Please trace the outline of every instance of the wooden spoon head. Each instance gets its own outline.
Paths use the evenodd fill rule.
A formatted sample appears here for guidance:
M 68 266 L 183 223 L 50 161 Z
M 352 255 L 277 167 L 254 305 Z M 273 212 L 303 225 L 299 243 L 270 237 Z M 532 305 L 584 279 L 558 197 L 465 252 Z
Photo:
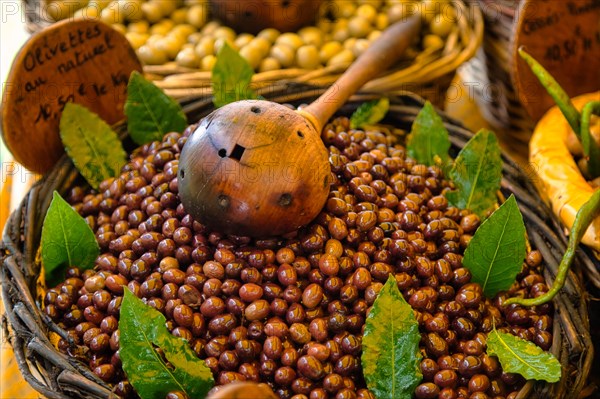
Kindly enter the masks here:
M 65 151 L 59 135 L 59 121 L 66 102 L 76 102 L 95 112 L 110 125 L 124 119 L 123 111 L 128 80 L 132 70 L 141 71 L 142 67 L 127 39 L 120 33 L 102 22 L 90 20 L 70 20 L 52 25 L 31 37 L 15 58 L 4 89 L 1 114 L 1 124 L 4 141 L 16 160 L 32 171 L 44 174 L 55 164 Z
M 521 103 L 534 120 L 538 120 L 550 108 L 555 105 L 552 99 L 538 81 L 524 61 L 519 57 L 517 50 L 521 46 L 548 70 L 571 97 L 600 89 L 600 7 L 594 6 L 594 1 L 523 0 L 520 5 L 517 15 L 516 28 L 512 50 L 512 77 Z
M 204 118 L 196 131 L 190 136 L 181 153 L 178 178 L 179 194 L 186 211 L 197 220 L 215 230 L 230 234 L 258 237 L 273 236 L 293 231 L 313 220 L 321 210 L 328 196 L 330 181 L 330 169 L 327 151 L 320 138 L 320 134 L 300 115 L 288 107 L 267 101 L 249 100 L 235 102 L 220 108 Z

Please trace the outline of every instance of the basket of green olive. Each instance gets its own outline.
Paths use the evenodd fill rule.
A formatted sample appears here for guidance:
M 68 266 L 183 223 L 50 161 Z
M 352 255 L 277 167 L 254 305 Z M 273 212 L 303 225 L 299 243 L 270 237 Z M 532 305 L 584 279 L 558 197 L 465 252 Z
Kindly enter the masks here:
M 263 86 L 282 81 L 292 81 L 315 85 L 329 85 L 375 40 L 388 25 L 414 13 L 421 13 L 423 20 L 421 33 L 402 60 L 384 74 L 371 82 L 365 87 L 372 92 L 407 90 L 417 93 L 439 105 L 443 105 L 446 92 L 458 67 L 474 55 L 482 40 L 483 24 L 481 13 L 471 2 L 456 0 L 395 1 L 391 0 L 353 1 L 323 1 L 312 20 L 312 25 L 299 28 L 296 32 L 282 32 L 273 28 L 266 28 L 254 34 L 234 30 L 215 19 L 209 1 L 179 0 L 76 0 L 22 0 L 26 3 L 29 29 L 36 30 L 51 22 L 67 18 L 97 18 L 109 24 L 126 35 L 145 67 L 145 73 L 170 95 L 178 98 L 190 96 L 211 96 L 211 73 L 217 54 L 225 42 L 238 51 L 255 71 L 252 85 Z
M 448 191 L 457 188 L 440 165 L 419 163 L 410 144 L 423 121 L 423 108 L 434 113 L 424 119 L 449 132 L 444 153 L 458 159 L 474 137 L 493 138 L 491 132 L 474 135 L 446 116 L 436 117 L 432 107 L 413 94 L 390 96 L 387 116 L 375 124 L 366 124 L 364 128 L 351 128 L 358 105 L 380 100 L 379 95 L 361 93 L 353 97 L 325 127 L 321 137 L 328 150 L 332 179 L 328 201 L 316 219 L 293 234 L 259 239 L 213 232 L 187 214 L 178 197 L 179 155 L 198 125 L 140 146 L 132 146 L 120 173 L 90 189 L 66 156 L 30 192 L 8 221 L 0 248 L 2 293 L 17 363 L 27 381 L 47 398 L 163 398 L 204 397 L 212 385 L 202 381 L 207 377 L 217 385 L 210 394 L 219 395 L 220 386 L 245 381 L 267 383 L 260 386 L 280 398 L 388 399 L 392 397 L 441 398 L 573 398 L 585 388 L 593 355 L 585 293 L 575 273 L 565 274 L 557 269 L 567 241 L 557 220 L 535 193 L 530 180 L 498 147 L 493 153 L 500 198 L 509 198 L 483 222 L 476 212 L 450 205 Z M 70 262 L 38 297 L 41 246 L 59 242 L 61 237 L 45 236 L 43 231 L 60 227 L 43 221 L 58 206 L 87 227 L 98 255 L 88 270 Z M 513 209 L 506 219 L 521 225 L 521 230 L 508 231 L 486 245 L 506 262 L 516 260 L 513 279 L 493 295 L 475 281 L 475 271 L 467 266 L 466 248 L 476 243 L 478 230 L 506 225 L 504 216 L 492 223 L 495 212 Z M 312 101 L 321 93 L 308 86 L 290 85 L 281 91 L 268 93 L 268 99 L 296 107 Z M 552 301 L 532 307 L 505 303 L 509 300 L 544 297 L 556 278 L 567 282 Z M 183 104 L 189 121 L 197 121 L 214 109 L 210 101 L 196 101 Z M 405 328 L 396 338 L 411 346 L 396 363 L 400 378 L 387 363 L 400 350 L 387 332 Z M 505 356 L 513 350 L 523 355 L 516 368 L 537 373 L 524 378 L 490 348 L 494 347 Z M 490 197 L 494 208 L 496 190 L 475 193 L 475 198 Z M 582 251 L 575 256 L 579 264 L 594 261 Z M 505 351 L 498 342 L 500 337 L 512 337 Z M 385 366 L 377 371 L 390 378 L 374 378 L 377 362 Z M 386 312 L 383 297 L 397 305 Z M 390 326 L 373 334 L 374 323 Z M 404 392 L 398 397 L 387 389 L 391 386 Z M 156 364 L 162 372 L 148 377 Z M 85 246 L 85 237 L 76 237 L 78 245 Z M 373 344 L 378 338 L 387 351 Z M 484 160 L 488 147 L 478 155 Z M 412 138 L 405 144 L 408 130 Z

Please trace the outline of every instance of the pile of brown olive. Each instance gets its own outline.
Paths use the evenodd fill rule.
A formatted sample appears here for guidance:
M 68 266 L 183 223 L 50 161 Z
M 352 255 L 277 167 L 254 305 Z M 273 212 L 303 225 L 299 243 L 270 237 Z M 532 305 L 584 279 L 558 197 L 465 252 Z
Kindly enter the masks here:
M 350 130 L 348 118 L 337 118 L 324 128 L 323 139 L 330 153 L 332 183 L 329 198 L 321 214 L 308 226 L 288 236 L 262 239 L 225 235 L 208 230 L 188 215 L 178 199 L 178 157 L 194 125 L 181 134 L 169 132 L 162 141 L 144 145 L 133 152 L 120 177 L 103 181 L 98 192 L 82 187 L 72 188 L 68 200 L 94 230 L 102 252 L 94 270 L 67 269 L 65 281 L 46 292 L 43 311 L 68 332 L 75 345 L 61 339 L 59 349 L 86 362 L 98 377 L 114 385 L 114 393 L 123 397 L 136 397 L 122 370 L 119 355 L 119 309 L 125 288 L 165 315 L 169 332 L 184 339 L 213 372 L 217 386 L 241 380 L 267 382 L 279 398 L 308 399 L 356 399 L 375 398 L 367 389 L 361 370 L 361 339 L 368 311 L 389 275 L 393 274 L 403 295 L 414 310 L 420 326 L 423 380 L 414 393 L 416 398 L 515 398 L 525 381 L 521 376 L 504 372 L 497 359 L 486 354 L 486 335 L 493 327 L 531 341 L 547 351 L 552 341 L 551 305 L 528 308 L 502 305 L 508 296 L 535 297 L 549 290 L 539 272 L 542 261 L 539 251 L 529 251 L 518 279 L 510 290 L 488 300 L 479 285 L 471 282 L 471 273 L 462 264 L 462 253 L 481 221 L 475 214 L 450 206 L 443 193 L 451 187 L 439 167 L 420 165 L 407 156 L 397 136 L 378 131 Z M 172 392 L 170 398 L 184 397 L 182 393 Z

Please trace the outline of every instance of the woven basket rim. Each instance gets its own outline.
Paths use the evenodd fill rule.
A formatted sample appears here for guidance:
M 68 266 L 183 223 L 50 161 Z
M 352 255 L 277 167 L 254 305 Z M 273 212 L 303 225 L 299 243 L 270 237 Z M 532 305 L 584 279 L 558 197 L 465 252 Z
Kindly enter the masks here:
M 3 266 L 0 270 L 2 297 L 6 308 L 7 324 L 10 329 L 9 343 L 13 346 L 18 366 L 25 378 L 36 390 L 50 398 L 109 398 L 109 387 L 95 377 L 87 367 L 59 353 L 46 337 L 51 330 L 65 337 L 65 333 L 51 321 L 38 309 L 35 297 L 37 265 L 36 256 L 43 217 L 49 205 L 52 190 L 63 191 L 72 185 L 79 174 L 65 155 L 45 178 L 36 183 L 7 222 L 0 247 Z M 570 398 L 575 396 L 585 387 L 594 353 L 590 335 L 587 308 L 587 297 L 575 273 L 570 273 L 565 286 L 555 299 L 554 332 L 553 352 L 563 365 L 564 374 L 561 382 L 553 385 L 529 381 L 521 391 L 518 398 Z M 541 251 L 547 266 L 543 274 L 548 282 L 553 281 L 560 258 L 565 248 L 566 239 L 555 217 L 534 193 L 532 182 L 504 152 L 502 190 L 505 195 L 515 193 L 524 217 L 532 245 Z M 386 121 L 400 127 L 410 126 L 425 101 L 411 92 L 389 97 L 391 105 Z M 272 95 L 269 99 L 298 104 L 309 102 L 324 91 L 301 85 L 292 85 Z M 460 149 L 473 134 L 440 111 L 446 127 L 450 131 L 453 151 Z M 185 103 L 186 113 L 195 119 L 205 115 L 213 108 L 203 100 Z M 377 98 L 380 94 L 358 93 L 339 112 L 346 114 L 367 99 Z M 578 250 L 577 264 L 594 264 L 589 255 Z

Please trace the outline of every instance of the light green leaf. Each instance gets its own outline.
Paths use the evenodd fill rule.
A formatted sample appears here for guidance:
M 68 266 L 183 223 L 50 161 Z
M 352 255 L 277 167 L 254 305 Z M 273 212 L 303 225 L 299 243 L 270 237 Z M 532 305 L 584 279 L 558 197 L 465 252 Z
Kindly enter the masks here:
M 187 119 L 179 103 L 168 96 L 159 88 L 151 82 L 147 80 L 138 71 L 133 71 L 128 84 L 127 95 L 127 100 L 125 104 L 124 110 L 127 117 L 128 131 L 134 142 L 140 145 L 154 141 L 160 141 L 166 133 L 173 132 L 177 132 L 181 133 L 187 126 Z
M 384 118 L 389 109 L 389 99 L 384 97 L 380 99 L 367 102 L 360 105 L 352 115 L 350 119 L 350 127 L 353 129 L 357 129 L 370 124 L 375 124 Z
M 119 175 L 121 168 L 126 162 L 126 153 L 116 133 L 100 117 L 83 106 L 73 103 L 67 103 L 60 119 L 60 136 L 67 153 L 81 174 L 93 188 L 97 189 L 100 183 L 105 179 Z
M 516 373 L 521 375 L 527 379 L 543 380 L 549 382 L 556 382 L 560 380 L 561 376 L 561 366 L 559 362 L 550 352 L 546 352 L 531 342 L 521 339 L 510 334 L 499 332 L 495 329 L 488 334 L 487 343 L 487 354 L 491 356 L 497 356 L 504 371 L 510 373 Z
M 463 265 L 471 271 L 472 281 L 480 284 L 486 296 L 492 298 L 500 291 L 509 289 L 521 269 L 526 253 L 526 231 L 522 216 L 514 196 L 512 194 L 476 231 L 464 253 Z
M 211 81 L 212 79 L 213 101 L 217 108 L 232 102 L 249 99 L 256 99 L 258 95 L 251 89 L 250 85 L 254 72 L 248 62 L 226 43 L 221 48 L 217 56 L 216 62 L 212 70 Z
M 461 209 L 469 209 L 483 219 L 487 213 L 497 202 L 496 194 L 500 187 L 502 175 L 502 165 L 501 152 L 495 134 L 483 128 L 470 140 L 460 152 L 449 174 L 450 178 L 454 183 L 457 190 L 445 193 L 450 204 Z
M 418 162 L 430 166 L 436 164 L 436 159 L 441 160 L 443 165 L 447 162 L 449 158 L 448 152 L 450 148 L 450 142 L 448 132 L 444 125 L 442 120 L 428 100 L 417 116 L 412 126 L 411 132 L 407 139 L 407 154 Z
M 164 399 L 168 392 L 177 390 L 185 392 L 191 398 L 204 398 L 214 384 L 212 373 L 205 364 L 203 360 L 199 359 L 186 341 L 180 338 L 174 337 L 165 327 L 166 319 L 160 312 L 145 304 L 126 288 L 121 306 L 119 323 L 120 337 L 120 356 L 125 373 L 139 396 L 143 399 Z M 156 347 L 160 348 L 164 353 L 167 363 L 156 351 Z
M 365 380 L 369 389 L 377 399 L 393 398 L 398 399 L 411 399 L 415 389 L 422 379 L 422 375 L 419 367 L 421 356 L 419 350 L 419 342 L 421 338 L 418 328 L 418 323 L 410 306 L 404 299 L 398 288 L 395 278 L 391 275 L 376 299 L 370 311 L 366 321 L 362 345 L 361 363 Z
M 89 269 L 93 267 L 96 259 L 100 255 L 100 250 L 94 234 L 89 226 L 83 218 L 55 191 L 43 224 L 41 242 L 41 256 L 45 271 L 46 282 L 50 286 L 54 286 L 64 279 L 64 270 L 71 266 L 77 266 L 82 269 Z

